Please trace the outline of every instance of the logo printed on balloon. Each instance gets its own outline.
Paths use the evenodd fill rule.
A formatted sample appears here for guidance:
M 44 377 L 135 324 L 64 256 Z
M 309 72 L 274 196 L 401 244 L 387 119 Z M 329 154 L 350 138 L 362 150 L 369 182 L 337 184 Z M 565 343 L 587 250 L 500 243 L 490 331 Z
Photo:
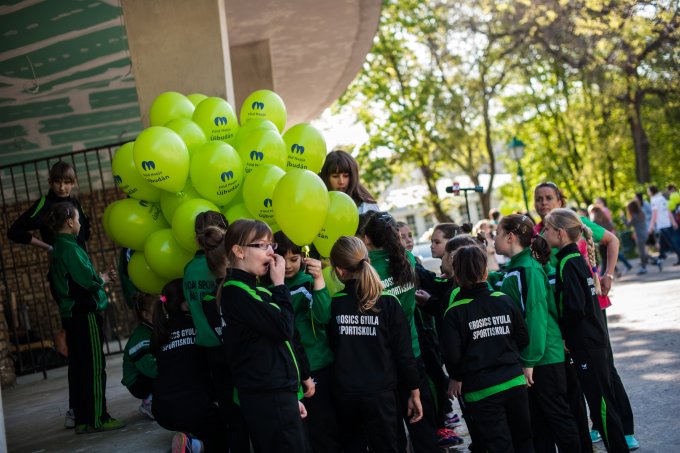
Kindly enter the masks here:
M 227 180 L 231 180 L 234 176 L 233 171 L 226 171 L 228 172 L 223 172 L 220 177 L 222 181 L 223 182 L 225 182 Z
M 144 171 L 155 169 L 155 163 L 152 161 L 142 161 L 142 164 L 141 164 Z
M 142 200 L 140 200 L 139 203 L 139 205 L 145 207 L 149 207 L 149 205 L 146 201 Z
M 291 146 L 291 150 L 293 153 L 304 154 L 305 149 L 304 146 L 296 144 L 294 144 Z
M 122 185 L 123 181 L 121 176 L 119 175 L 114 175 L 114 181 L 118 186 Z
M 264 153 L 254 150 L 250 152 L 250 156 L 251 160 L 257 160 L 262 161 L 264 158 Z
M 272 207 L 273 203 L 273 201 L 271 199 L 267 198 L 264 201 L 264 206 L 268 208 L 268 207 Z
M 218 126 L 224 126 L 228 124 L 228 120 L 226 117 L 222 116 L 223 117 L 216 117 L 214 120 L 215 125 Z
M 256 101 L 252 103 L 251 108 L 254 110 L 263 110 L 265 106 L 263 102 L 258 102 Z

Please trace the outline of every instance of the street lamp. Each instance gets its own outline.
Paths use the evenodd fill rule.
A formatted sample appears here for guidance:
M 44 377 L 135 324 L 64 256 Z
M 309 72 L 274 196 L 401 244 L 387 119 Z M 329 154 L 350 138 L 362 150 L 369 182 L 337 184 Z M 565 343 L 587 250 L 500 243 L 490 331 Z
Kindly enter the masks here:
M 525 147 L 525 143 L 513 136 L 511 142 L 507 145 L 511 152 L 513 157 L 517 163 L 518 169 L 517 173 L 520 179 L 524 201 L 527 215 L 530 212 L 529 207 L 527 195 L 526 187 L 523 170 L 521 166 L 521 160 L 524 154 Z

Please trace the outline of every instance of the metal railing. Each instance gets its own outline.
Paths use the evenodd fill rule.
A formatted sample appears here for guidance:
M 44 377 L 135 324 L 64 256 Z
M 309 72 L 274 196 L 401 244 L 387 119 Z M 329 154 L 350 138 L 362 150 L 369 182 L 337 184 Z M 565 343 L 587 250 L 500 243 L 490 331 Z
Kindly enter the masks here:
M 40 370 L 46 378 L 46 368 L 65 363 L 55 352 L 53 339 L 55 334 L 62 329 L 57 306 L 51 296 L 47 279 L 49 256 L 43 250 L 27 245 L 12 243 L 6 236 L 7 231 L 14 221 L 38 199 L 49 191 L 48 177 L 51 166 L 59 160 L 70 162 L 75 169 L 78 181 L 78 190 L 74 192 L 90 220 L 91 236 L 88 242 L 88 253 L 97 270 L 103 271 L 116 264 L 119 249 L 106 235 L 101 222 L 105 206 L 118 199 L 124 198 L 124 194 L 116 188 L 111 171 L 111 163 L 114 151 L 123 144 L 116 144 L 8 165 L 0 166 L 0 187 L 2 207 L 0 222 L 3 237 L 0 258 L 0 300 L 3 304 L 10 343 L 10 351 L 14 359 L 17 375 Z M 104 314 L 105 351 L 107 355 L 124 351 L 122 340 L 127 337 L 136 323 L 136 317 L 124 302 L 119 284 L 107 288 L 109 305 Z

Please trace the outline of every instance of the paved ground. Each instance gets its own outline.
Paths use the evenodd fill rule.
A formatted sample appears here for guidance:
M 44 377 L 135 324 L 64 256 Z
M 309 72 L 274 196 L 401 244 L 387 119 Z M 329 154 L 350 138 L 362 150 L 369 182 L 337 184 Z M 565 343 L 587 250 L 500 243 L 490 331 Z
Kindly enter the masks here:
M 608 311 L 609 326 L 618 370 L 629 394 L 636 418 L 636 434 L 641 445 L 640 452 L 664 452 L 680 450 L 680 425 L 677 420 L 680 401 L 680 266 L 666 268 L 662 274 L 655 267 L 645 276 L 626 275 L 616 282 L 612 293 L 614 305 Z M 64 412 L 67 408 L 66 368 L 48 371 L 48 380 L 43 380 L 41 373 L 22 377 L 14 388 L 2 391 L 9 452 L 125 452 L 132 451 L 165 453 L 169 450 L 171 434 L 137 412 L 138 401 L 133 399 L 120 384 L 122 358 L 118 355 L 108 359 L 108 374 L 107 393 L 109 413 L 129 423 L 126 428 L 116 432 L 75 436 L 72 430 L 62 429 Z M 596 451 L 604 451 L 600 442 Z

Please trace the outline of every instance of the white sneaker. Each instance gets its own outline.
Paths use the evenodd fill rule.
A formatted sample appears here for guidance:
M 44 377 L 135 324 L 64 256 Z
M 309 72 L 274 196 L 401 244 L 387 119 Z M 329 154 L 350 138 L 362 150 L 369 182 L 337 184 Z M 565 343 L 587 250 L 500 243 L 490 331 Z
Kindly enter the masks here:
M 152 402 L 150 401 L 144 401 L 140 404 L 139 408 L 139 412 L 147 416 L 147 417 L 152 420 L 156 420 L 155 419 L 152 412 Z
M 75 423 L 75 417 L 73 409 L 69 409 L 65 414 L 64 425 L 65 428 L 75 428 L 76 424 Z

